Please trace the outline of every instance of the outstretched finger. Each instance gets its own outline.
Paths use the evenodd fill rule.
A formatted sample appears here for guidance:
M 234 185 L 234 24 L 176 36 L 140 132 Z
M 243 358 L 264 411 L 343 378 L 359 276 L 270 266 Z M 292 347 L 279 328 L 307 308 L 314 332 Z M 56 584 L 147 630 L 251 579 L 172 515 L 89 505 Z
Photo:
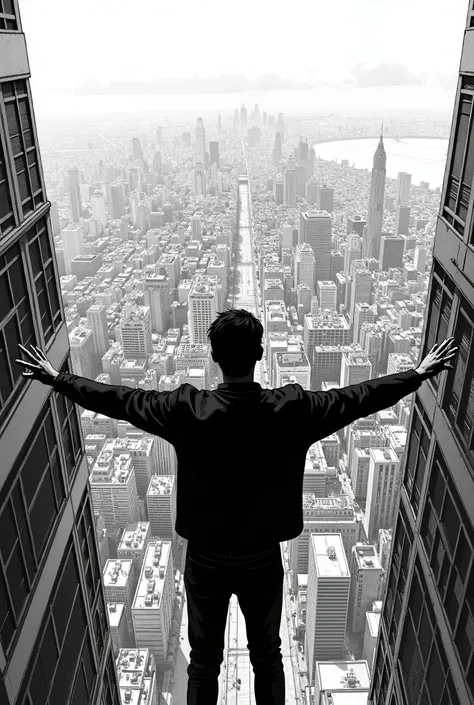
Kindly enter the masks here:
M 27 367 L 37 370 L 41 369 L 39 365 L 26 361 L 24 361 L 19 359 L 15 360 L 20 364 Z
M 47 357 L 45 356 L 44 352 L 35 345 L 36 346 L 32 346 L 36 351 L 43 361 L 47 361 Z
M 23 346 L 24 345 L 18 344 L 19 348 L 21 348 L 22 352 L 23 352 L 31 359 L 35 361 L 37 361 L 37 357 L 33 355 L 30 351 Z

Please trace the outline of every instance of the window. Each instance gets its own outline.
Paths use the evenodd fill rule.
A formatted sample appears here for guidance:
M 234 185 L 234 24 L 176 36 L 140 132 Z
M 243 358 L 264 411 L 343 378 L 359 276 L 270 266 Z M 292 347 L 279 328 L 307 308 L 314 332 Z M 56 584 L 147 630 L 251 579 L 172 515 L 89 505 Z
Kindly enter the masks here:
M 426 469 L 426 465 L 430 441 L 429 424 L 427 423 L 428 417 L 422 408 L 421 404 L 415 403 L 413 410 L 413 420 L 411 426 L 411 430 L 406 457 L 403 483 L 407 492 L 408 498 L 416 516 L 419 508 L 421 492 Z
M 0 637 L 4 650 L 8 654 L 24 614 L 29 596 L 32 592 L 46 555 L 47 549 L 66 499 L 66 494 L 58 457 L 58 446 L 54 430 L 50 406 L 46 405 L 36 423 L 0 495 L 0 581 L 1 593 L 5 598 L 0 601 Z
M 80 431 L 77 413 L 75 408 L 75 404 L 58 392 L 54 392 L 60 423 L 61 433 L 63 446 L 66 459 L 66 469 L 69 481 L 72 483 L 78 469 L 79 463 L 82 453 L 82 436 Z M 67 363 L 59 370 L 65 373 L 69 373 L 69 367 Z
M 456 322 L 454 335 L 459 350 L 453 360 L 453 371 L 448 375 L 442 406 L 465 453 L 472 470 L 474 471 L 474 437 L 473 430 L 474 408 L 474 310 L 464 297 L 461 297 L 460 307 Z
M 23 219 L 40 204 L 45 202 L 44 188 L 42 184 L 41 168 L 39 163 L 33 119 L 31 113 L 26 79 L 17 81 L 0 83 L 0 88 L 6 113 L 7 125 L 14 161 L 14 170 L 19 188 Z
M 86 605 L 84 603 L 80 586 L 77 559 L 72 538 L 67 545 L 55 585 L 52 591 L 52 609 L 47 610 L 35 644 L 25 673 L 30 675 L 24 679 L 17 702 L 22 705 L 63 705 L 67 702 L 78 703 L 90 703 L 97 673 L 91 639 L 87 629 Z
M 86 579 L 86 586 L 88 594 L 89 604 L 92 611 L 98 594 L 100 595 L 96 609 L 98 615 L 98 624 L 103 625 L 105 616 L 99 614 L 101 609 L 105 612 L 105 608 L 102 599 L 102 594 L 100 589 L 101 583 L 101 573 L 96 544 L 95 521 L 91 506 L 91 502 L 87 486 L 82 499 L 82 508 L 80 511 L 80 517 L 77 523 L 77 530 L 80 549 L 80 553 Z
M 455 284 L 436 259 L 433 257 L 433 275 L 430 296 L 430 300 L 427 307 L 428 315 L 426 326 L 426 332 L 421 360 L 425 357 L 431 349 L 435 343 L 440 344 L 447 336 L 455 288 Z M 430 379 L 429 382 L 436 390 L 439 384 L 439 375 Z
M 408 705 L 423 705 L 428 702 L 432 705 L 460 705 L 451 678 L 445 651 L 441 637 L 438 631 L 437 624 L 420 561 L 416 558 L 407 610 L 399 651 L 398 669 Z
M 421 536 L 447 617 L 447 621 L 461 660 L 467 672 L 470 661 L 474 656 L 474 572 L 472 568 L 474 549 L 474 531 L 461 499 L 452 480 L 445 460 L 437 446 L 435 450 L 433 469 L 430 476 L 428 494 L 421 529 Z
M 473 92 L 471 86 L 464 82 L 460 94 L 452 157 L 449 173 L 446 197 L 443 210 L 443 215 L 456 230 L 463 236 L 470 197 L 474 165 L 474 142 L 472 135 Z
M 104 674 L 102 694 L 101 701 L 101 705 L 121 705 L 121 700 L 119 694 L 115 666 L 112 651 L 109 654 L 108 660 Z
M 396 526 L 392 555 L 388 577 L 387 589 L 383 614 L 383 618 L 389 638 L 390 645 L 393 650 L 398 633 L 401 610 L 405 592 L 409 561 L 412 542 L 410 525 L 402 502 L 400 502 L 400 507 L 399 514 Z
M 26 347 L 31 343 L 38 343 L 34 336 L 33 320 L 29 303 L 23 263 L 19 246 L 16 242 L 5 254 L 0 257 L 0 414 L 6 414 L 11 405 L 13 398 L 21 386 L 27 384 L 27 380 L 22 376 L 23 369 L 15 360 L 18 356 L 18 342 Z
M 5 235 L 14 227 L 15 223 L 11 195 L 8 181 L 3 148 L 0 137 L 0 235 Z M 0 15 L 0 31 L 1 29 L 1 13 Z M 0 9 L 1 7 L 1 0 L 0 1 Z
M 14 0 L 0 0 L 0 31 L 3 30 L 14 31 L 19 29 L 17 19 L 17 10 L 14 3 Z M 1 203 L 1 197 L 0 200 Z
M 43 218 L 31 228 L 27 236 L 28 249 L 31 265 L 35 295 L 39 305 L 41 325 L 45 343 L 47 344 L 59 327 L 62 321 L 62 315 L 59 298 L 59 285 L 55 277 L 51 247 L 47 226 L 47 219 Z

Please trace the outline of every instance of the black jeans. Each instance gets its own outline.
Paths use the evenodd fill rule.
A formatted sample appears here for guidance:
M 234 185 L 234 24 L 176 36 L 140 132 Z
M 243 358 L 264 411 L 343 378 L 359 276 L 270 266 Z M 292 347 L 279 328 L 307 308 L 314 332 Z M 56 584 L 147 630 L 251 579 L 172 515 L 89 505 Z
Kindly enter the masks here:
M 219 555 L 194 546 L 188 541 L 184 578 L 189 618 L 188 633 L 191 648 L 190 663 L 187 669 L 188 676 L 187 705 L 216 705 L 218 696 L 218 679 L 223 658 L 225 629 L 231 595 L 236 593 L 246 624 L 249 654 L 254 673 L 254 690 L 257 705 L 285 705 L 285 684 L 279 632 L 282 614 L 284 573 L 279 543 L 251 556 L 240 555 L 230 552 L 225 555 Z

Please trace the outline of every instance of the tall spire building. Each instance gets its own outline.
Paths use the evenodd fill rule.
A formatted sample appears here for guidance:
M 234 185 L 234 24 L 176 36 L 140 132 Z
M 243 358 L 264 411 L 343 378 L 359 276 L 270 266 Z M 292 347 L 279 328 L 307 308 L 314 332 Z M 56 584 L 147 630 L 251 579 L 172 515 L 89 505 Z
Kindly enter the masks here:
M 474 180 L 473 175 L 474 95 L 470 43 L 466 40 L 474 21 L 474 9 L 469 1 L 465 31 L 459 41 L 462 50 L 445 174 L 433 247 L 433 259 L 419 359 L 423 358 L 435 344 L 450 336 L 454 337 L 459 350 L 453 360 L 453 369 L 423 383 L 414 396 L 403 467 L 399 506 L 393 539 L 369 699 L 370 705 L 471 705 L 474 701 L 474 326 Z
M 50 215 L 50 207 L 45 188 L 31 88 L 27 48 L 17 0 L 0 3 L 0 335 L 1 344 L 0 395 L 0 705 L 44 704 L 121 705 L 107 616 L 94 514 L 88 479 L 89 471 L 77 407 L 50 387 L 21 376 L 24 369 L 14 360 L 21 357 L 17 342 L 28 349 L 31 343 L 42 349 L 59 372 L 72 373 L 66 320 L 62 300 Z M 77 170 L 69 173 L 73 218 L 80 216 Z
M 364 258 L 379 258 L 379 253 L 382 229 L 383 208 L 386 172 L 386 154 L 383 142 L 383 133 L 381 132 L 379 144 L 374 155 L 370 192 L 366 235 L 364 239 L 364 243 L 363 254 Z
M 198 116 L 196 124 L 196 135 L 195 158 L 195 164 L 201 164 L 204 169 L 206 165 L 206 154 L 205 135 L 205 131 L 202 118 Z

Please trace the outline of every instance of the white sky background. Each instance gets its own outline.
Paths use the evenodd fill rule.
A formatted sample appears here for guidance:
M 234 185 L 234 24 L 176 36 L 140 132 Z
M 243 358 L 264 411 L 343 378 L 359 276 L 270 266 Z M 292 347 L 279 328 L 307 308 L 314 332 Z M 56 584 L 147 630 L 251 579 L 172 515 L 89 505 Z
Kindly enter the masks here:
M 383 115 L 402 113 L 452 115 L 469 0 L 248 0 L 233 2 L 220 0 L 19 0 L 22 24 L 26 37 L 36 115 L 47 118 L 127 113 L 133 115 L 149 111 L 169 117 L 189 112 L 207 117 L 216 111 L 231 112 L 241 103 L 259 103 L 264 111 L 300 114 L 331 110 Z M 147 81 L 162 79 L 243 75 L 252 80 L 264 74 L 276 74 L 283 78 L 317 85 L 316 90 L 254 90 L 245 93 L 168 95 L 164 93 L 142 96 L 76 94 L 76 88 L 96 82 L 105 86 L 111 81 Z M 408 85 L 411 76 L 422 79 L 422 84 Z M 226 90 L 225 78 L 220 84 Z
M 303 0 L 293 3 L 286 0 L 241 0 L 231 3 L 220 0 L 74 0 L 20 0 L 21 19 L 26 37 L 32 78 L 37 89 L 45 91 L 69 90 L 91 77 L 103 82 L 114 80 L 149 80 L 161 77 L 232 74 L 244 74 L 251 78 L 266 73 L 276 73 L 288 78 L 307 79 L 310 75 L 331 83 L 349 77 L 351 70 L 359 61 L 374 66 L 381 62 L 405 64 L 413 74 L 458 74 L 468 0 Z

